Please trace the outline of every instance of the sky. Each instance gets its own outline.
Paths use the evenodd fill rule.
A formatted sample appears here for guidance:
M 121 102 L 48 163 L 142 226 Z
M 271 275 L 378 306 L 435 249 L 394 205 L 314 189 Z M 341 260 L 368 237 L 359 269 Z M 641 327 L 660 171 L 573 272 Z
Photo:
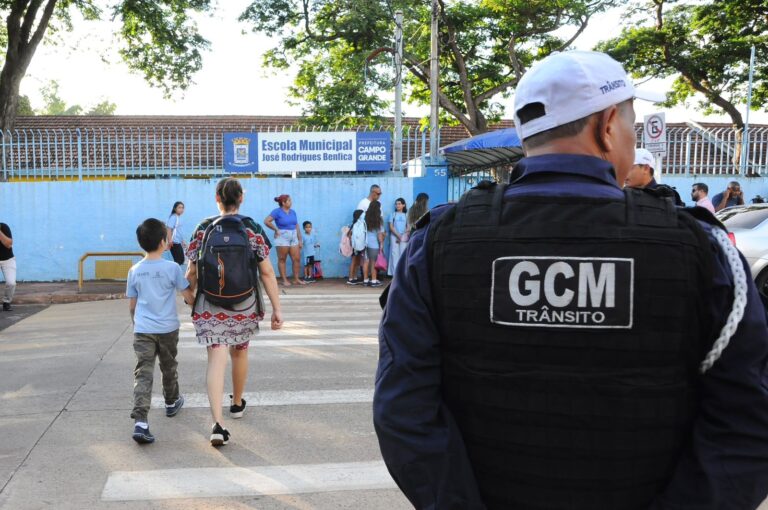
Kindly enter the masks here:
M 113 34 L 117 25 L 110 22 L 88 22 L 76 20 L 74 32 L 67 35 L 64 44 L 40 46 L 21 85 L 21 93 L 29 96 L 34 108 L 42 107 L 41 88 L 52 79 L 60 84 L 60 96 L 69 104 L 79 104 L 86 109 L 106 98 L 117 104 L 117 115 L 301 115 L 301 107 L 289 104 L 288 88 L 293 80 L 290 72 L 275 73 L 262 65 L 262 54 L 277 43 L 264 35 L 250 33 L 248 26 L 236 20 L 251 0 L 220 0 L 215 14 L 197 17 L 200 32 L 211 42 L 211 49 L 204 54 L 203 68 L 194 78 L 194 83 L 186 92 L 176 92 L 171 99 L 165 98 L 160 90 L 150 87 L 139 74 L 132 73 L 121 60 L 115 49 L 118 42 Z M 594 18 L 575 46 L 579 49 L 590 49 L 600 40 L 614 35 L 605 31 L 603 27 L 617 27 L 621 24 L 622 11 L 613 11 Z M 680 107 L 665 111 L 667 122 L 729 122 L 726 116 L 705 116 L 691 108 Z M 404 104 L 404 115 L 409 116 L 428 116 L 428 107 Z M 638 100 L 636 108 L 638 118 L 661 110 L 656 106 Z M 672 80 L 653 80 L 644 84 L 645 88 L 663 93 L 669 86 Z M 750 123 L 768 123 L 768 113 L 752 111 L 750 115 Z M 511 118 L 512 98 L 500 101 L 508 108 L 505 118 Z

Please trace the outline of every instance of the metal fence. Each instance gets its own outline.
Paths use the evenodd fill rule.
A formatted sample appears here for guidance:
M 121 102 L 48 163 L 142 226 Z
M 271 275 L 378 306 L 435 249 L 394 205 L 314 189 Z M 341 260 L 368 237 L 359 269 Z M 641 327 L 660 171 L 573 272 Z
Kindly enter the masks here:
M 741 131 L 728 127 L 707 128 L 690 122 L 687 127 L 669 127 L 667 131 L 667 155 L 664 160 L 662 173 L 676 175 L 738 175 L 742 173 L 749 175 L 768 175 L 768 127 L 750 128 L 746 138 Z M 642 131 L 638 129 L 638 140 L 642 140 Z
M 229 129 L 198 127 L 114 127 L 108 128 L 58 129 L 21 129 L 0 133 L 0 180 L 44 180 L 183 177 L 190 178 L 215 178 L 226 174 L 223 169 L 223 135 Z M 688 127 L 669 127 L 667 155 L 662 173 L 676 175 L 738 175 L 742 173 L 742 158 L 746 160 L 743 173 L 750 175 L 768 175 L 768 126 L 749 129 L 747 146 L 740 132 L 728 127 L 707 128 L 690 123 Z M 428 153 L 428 131 L 407 126 L 403 132 L 403 151 L 401 160 L 393 165 L 393 171 L 403 171 L 408 174 L 419 173 L 421 158 Z M 288 126 L 264 131 L 324 131 L 316 129 Z M 325 175 L 330 173 L 306 172 L 297 177 Z M 333 172 L 332 175 L 371 175 L 365 173 Z M 392 130 L 388 127 L 369 129 L 373 131 Z M 642 140 L 642 131 L 639 127 L 637 140 Z
M 0 180 L 62 180 L 183 177 L 188 178 L 213 178 L 228 174 L 223 169 L 223 134 L 234 130 L 220 128 L 190 127 L 116 127 L 110 128 L 54 129 L 20 129 L 0 133 L 1 163 Z M 428 152 L 428 131 L 416 128 L 404 127 L 402 161 L 393 163 L 393 171 L 406 170 Z M 316 128 L 299 128 L 294 126 L 263 130 L 259 132 L 292 132 L 323 131 Z M 361 175 L 381 174 L 381 172 L 332 172 L 333 175 Z M 358 129 L 354 131 L 392 131 L 391 127 L 385 128 Z M 307 172 L 297 177 L 325 175 L 330 173 Z

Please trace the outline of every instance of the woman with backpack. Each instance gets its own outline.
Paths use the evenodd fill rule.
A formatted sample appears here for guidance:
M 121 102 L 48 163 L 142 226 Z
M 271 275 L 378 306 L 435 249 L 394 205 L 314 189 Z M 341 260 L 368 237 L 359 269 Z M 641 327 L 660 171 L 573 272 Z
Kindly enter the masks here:
M 365 258 L 363 268 L 364 286 L 379 287 L 383 283 L 377 279 L 378 275 L 376 265 L 377 259 L 383 252 L 385 234 L 384 223 L 381 213 L 381 206 L 379 201 L 372 201 L 364 216 L 367 233 L 365 247 Z M 370 267 L 371 280 L 368 279 L 369 269 Z
M 284 286 L 291 286 L 286 275 L 287 257 L 290 256 L 292 262 L 293 276 L 292 284 L 301 285 L 307 283 L 299 279 L 301 263 L 301 253 L 303 245 L 302 236 L 296 213 L 292 208 L 292 199 L 287 193 L 274 198 L 280 207 L 274 209 L 264 220 L 265 225 L 275 231 L 275 242 L 278 252 L 278 268 L 281 279 Z
M 228 350 L 232 361 L 232 395 L 229 409 L 231 418 L 241 418 L 247 403 L 242 397 L 248 372 L 248 344 L 259 331 L 259 324 L 266 314 L 259 283 L 261 282 L 272 305 L 271 329 L 280 329 L 283 323 L 277 283 L 269 255 L 271 245 L 261 226 L 250 218 L 239 214 L 243 199 L 243 189 L 235 178 L 226 178 L 219 181 L 216 187 L 216 202 L 221 215 L 204 220 L 196 227 L 189 244 L 187 255 L 190 262 L 186 276 L 196 294 L 192 316 L 198 342 L 207 346 L 208 362 L 206 376 L 207 389 L 211 412 L 214 422 L 210 438 L 211 444 L 215 446 L 226 444 L 231 435 L 223 425 L 222 401 Z

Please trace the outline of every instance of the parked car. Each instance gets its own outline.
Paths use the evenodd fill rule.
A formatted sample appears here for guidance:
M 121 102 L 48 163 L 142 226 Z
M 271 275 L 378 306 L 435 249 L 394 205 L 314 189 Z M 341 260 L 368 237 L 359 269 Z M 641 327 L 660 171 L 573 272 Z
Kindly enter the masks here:
M 728 229 L 729 236 L 746 258 L 758 289 L 764 296 L 768 296 L 768 204 L 761 203 L 730 207 L 719 211 L 716 215 Z

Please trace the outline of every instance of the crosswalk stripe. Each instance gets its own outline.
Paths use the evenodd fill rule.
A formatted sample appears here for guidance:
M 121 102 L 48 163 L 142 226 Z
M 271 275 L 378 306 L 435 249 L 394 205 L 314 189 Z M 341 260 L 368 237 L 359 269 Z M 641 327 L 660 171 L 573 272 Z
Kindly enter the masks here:
M 324 390 L 292 391 L 270 391 L 245 393 L 243 397 L 247 402 L 247 407 L 285 406 L 290 405 L 313 405 L 336 404 L 367 403 L 373 401 L 373 389 L 364 389 Z M 184 395 L 185 400 L 184 408 L 209 408 L 207 393 L 190 393 Z M 163 397 L 159 396 L 154 396 L 151 404 L 153 408 L 164 408 L 165 404 Z M 228 395 L 224 395 L 224 406 L 229 407 L 229 400 Z
M 390 489 L 396 487 L 383 462 L 379 461 L 359 462 L 228 468 L 194 468 L 172 469 L 126 472 L 126 471 L 111 472 L 102 492 L 101 499 L 105 501 L 120 501 L 249 496 L 310 493 L 357 490 Z
M 342 324 L 346 327 L 365 326 L 371 327 L 376 330 L 381 321 L 376 319 L 372 320 L 349 320 L 340 319 L 336 320 L 291 320 L 285 321 L 282 331 L 288 331 L 296 329 L 316 327 L 338 326 Z M 194 329 L 192 322 L 182 321 L 181 326 L 181 330 Z
M 274 331 L 267 329 L 262 330 L 253 340 L 263 339 L 265 340 L 280 339 L 320 338 L 335 338 L 339 337 L 377 334 L 377 327 L 370 327 L 368 328 L 339 328 L 319 330 L 314 328 L 308 329 L 282 330 Z M 195 331 L 181 331 L 178 338 L 196 338 Z
M 378 345 L 378 337 L 374 335 L 369 336 L 363 336 L 319 339 L 305 338 L 281 340 L 252 340 L 249 345 L 250 348 L 271 347 L 302 347 L 325 346 L 367 345 Z M 200 348 L 205 347 L 196 341 L 179 341 L 178 348 Z

